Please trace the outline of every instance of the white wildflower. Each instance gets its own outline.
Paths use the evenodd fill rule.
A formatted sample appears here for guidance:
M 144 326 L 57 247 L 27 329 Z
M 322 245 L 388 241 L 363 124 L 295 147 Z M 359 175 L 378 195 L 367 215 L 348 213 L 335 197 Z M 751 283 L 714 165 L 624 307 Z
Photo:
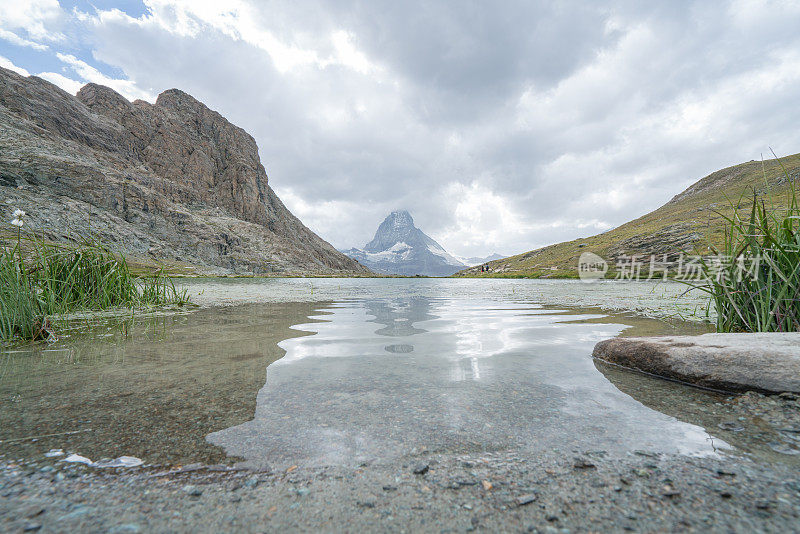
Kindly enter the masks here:
M 24 211 L 20 209 L 16 209 L 13 214 L 13 216 L 15 219 L 19 219 L 23 218 L 26 214 L 25 211 Z
M 11 221 L 11 224 L 19 228 L 23 226 L 24 222 L 20 219 L 19 219 L 16 218 Z

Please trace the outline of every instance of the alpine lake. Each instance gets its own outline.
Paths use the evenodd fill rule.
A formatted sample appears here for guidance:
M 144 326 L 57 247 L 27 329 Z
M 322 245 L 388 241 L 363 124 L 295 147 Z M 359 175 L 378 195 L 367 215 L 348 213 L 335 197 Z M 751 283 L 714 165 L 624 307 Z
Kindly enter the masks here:
M 257 470 L 284 469 L 293 465 L 313 466 L 387 463 L 431 453 L 464 453 L 513 450 L 522 455 L 597 450 L 613 456 L 642 451 L 693 456 L 746 455 L 761 461 L 791 461 L 795 458 L 776 452 L 755 422 L 734 419 L 722 395 L 595 362 L 591 356 L 595 343 L 614 336 L 705 333 L 713 326 L 700 320 L 706 301 L 677 283 L 645 283 L 425 278 L 421 279 L 189 279 L 179 281 L 196 304 L 187 308 L 132 315 L 74 317 L 61 330 L 57 342 L 3 345 L 0 360 L 0 454 L 7 460 L 43 458 L 54 449 L 96 460 L 131 455 L 152 466 L 169 467 L 193 464 L 237 466 Z

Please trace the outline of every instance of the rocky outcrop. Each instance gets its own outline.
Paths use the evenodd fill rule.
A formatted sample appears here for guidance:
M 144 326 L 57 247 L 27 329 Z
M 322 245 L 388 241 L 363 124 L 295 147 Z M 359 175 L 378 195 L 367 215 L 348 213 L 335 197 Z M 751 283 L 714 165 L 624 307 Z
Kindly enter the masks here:
M 31 226 L 51 239 L 66 240 L 91 232 L 126 253 L 158 260 L 175 260 L 198 266 L 206 271 L 313 273 L 368 272 L 364 267 L 334 249 L 293 216 L 271 189 L 253 137 L 186 93 L 173 89 L 161 93 L 154 104 L 138 100 L 131 102 L 107 87 L 89 83 L 73 97 L 47 81 L 0 69 L 0 214 L 20 207 L 29 213 Z
M 593 356 L 602 361 L 663 377 L 709 388 L 728 391 L 753 391 L 779 393 L 783 392 L 800 393 L 800 333 L 745 333 L 723 334 L 713 333 L 699 336 L 684 336 L 616 338 L 600 342 L 594 347 Z
M 380 225 L 373 238 L 363 249 L 353 248 L 342 252 L 378 273 L 412 276 L 416 275 L 433 276 L 448 276 L 463 268 L 465 264 L 445 251 L 438 243 L 416 227 L 410 214 L 403 209 L 391 213 Z

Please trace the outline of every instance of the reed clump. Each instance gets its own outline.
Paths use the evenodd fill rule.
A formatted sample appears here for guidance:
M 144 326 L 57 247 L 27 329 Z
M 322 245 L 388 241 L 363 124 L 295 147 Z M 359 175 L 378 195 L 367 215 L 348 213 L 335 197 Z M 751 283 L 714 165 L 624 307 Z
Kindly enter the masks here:
M 188 302 L 187 292 L 176 289 L 172 281 L 161 272 L 146 276 L 137 277 L 132 274 L 125 258 L 113 252 L 95 238 L 87 238 L 74 245 L 51 244 L 21 235 L 21 225 L 16 225 L 18 231 L 15 245 L 0 248 L 0 339 L 45 339 L 53 336 L 53 321 L 66 314 L 84 311 L 95 311 L 126 308 L 143 308 L 168 305 L 182 305 Z M 22 217 L 15 214 L 15 221 L 21 221 Z
M 702 259 L 702 270 L 705 283 L 696 287 L 710 294 L 717 313 L 717 331 L 722 332 L 800 332 L 800 213 L 795 186 L 787 171 L 782 169 L 790 185 L 785 209 L 770 209 L 754 189 L 752 204 L 747 212 L 733 211 L 733 215 L 725 216 L 726 226 L 723 244 L 720 249 L 712 249 L 713 255 Z

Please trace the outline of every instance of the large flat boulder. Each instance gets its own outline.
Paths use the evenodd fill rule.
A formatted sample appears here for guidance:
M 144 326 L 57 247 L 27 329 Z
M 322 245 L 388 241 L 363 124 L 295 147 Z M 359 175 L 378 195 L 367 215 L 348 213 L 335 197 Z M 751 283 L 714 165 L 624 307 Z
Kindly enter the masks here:
M 775 393 L 786 392 L 800 393 L 800 333 L 745 333 L 723 334 L 712 333 L 697 336 L 631 337 L 605 340 L 595 346 L 593 356 L 603 361 L 655 375 L 704 387 L 728 391 L 755 391 Z

